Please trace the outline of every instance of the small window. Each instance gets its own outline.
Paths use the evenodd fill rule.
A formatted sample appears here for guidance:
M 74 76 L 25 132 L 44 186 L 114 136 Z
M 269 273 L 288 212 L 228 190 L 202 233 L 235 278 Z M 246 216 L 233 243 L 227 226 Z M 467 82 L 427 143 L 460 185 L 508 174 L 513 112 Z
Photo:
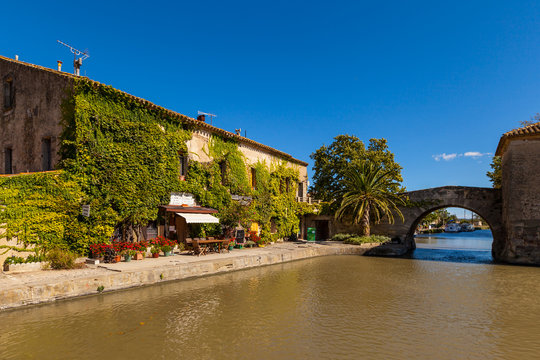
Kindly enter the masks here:
M 290 178 L 286 178 L 285 182 L 286 192 L 287 193 L 289 193 L 290 189 Z
M 14 99 L 13 83 L 12 79 L 8 79 L 4 81 L 4 90 L 3 88 L 4 94 L 4 109 L 10 109 L 13 107 Z
M 42 169 L 43 171 L 47 171 L 52 170 L 52 158 L 51 143 L 51 139 L 49 138 L 46 138 L 42 139 Z
M 303 182 L 299 182 L 298 185 L 298 197 L 303 197 L 304 192 L 303 189 Z
M 5 170 L 5 174 L 11 174 L 13 173 L 12 154 L 13 156 L 12 149 L 10 148 L 5 148 L 4 150 Z
M 273 234 L 277 233 L 278 228 L 277 223 L 275 218 L 271 218 L 270 227 L 270 232 Z
M 227 165 L 226 161 L 221 161 L 219 164 L 221 176 L 221 183 L 223 186 L 226 182 L 227 169 Z
M 186 177 L 185 176 L 187 175 L 188 167 L 188 158 L 186 154 L 182 153 L 180 153 L 179 156 L 179 170 L 180 176 Z
M 255 190 L 257 185 L 256 180 L 256 170 L 255 168 L 251 168 L 251 188 Z

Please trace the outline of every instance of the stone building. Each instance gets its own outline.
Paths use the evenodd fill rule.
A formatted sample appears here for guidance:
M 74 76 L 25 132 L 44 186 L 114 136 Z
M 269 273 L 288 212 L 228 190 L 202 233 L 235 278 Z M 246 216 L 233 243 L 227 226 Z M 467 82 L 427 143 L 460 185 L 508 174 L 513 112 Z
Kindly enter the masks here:
M 0 150 L 2 158 L 0 174 L 14 174 L 28 172 L 46 171 L 55 169 L 60 159 L 58 153 L 62 128 L 62 104 L 73 85 L 75 75 L 0 56 L 0 78 L 2 82 L 2 109 L 0 117 Z M 264 161 L 268 164 L 283 160 L 288 166 L 299 170 L 298 199 L 303 200 L 307 198 L 307 163 L 294 158 L 288 154 L 235 133 L 224 130 L 207 123 L 204 115 L 194 119 L 160 107 L 144 99 L 131 97 L 153 108 L 161 109 L 174 116 L 180 116 L 194 129 L 192 138 L 187 142 L 188 152 L 180 165 L 184 176 L 187 168 L 187 161 L 192 160 L 206 162 L 210 160 L 207 149 L 210 138 L 214 134 L 237 141 L 248 165 Z
M 60 67 L 56 70 L 0 56 L 0 80 L 2 84 L 0 88 L 0 176 L 8 176 L 24 173 L 44 172 L 58 169 L 61 158 L 59 154 L 63 129 L 63 110 L 67 100 L 71 102 L 78 76 L 62 71 Z M 253 183 L 257 162 L 265 163 L 269 166 L 276 164 L 298 171 L 298 184 L 291 188 L 299 202 L 308 201 L 307 192 L 308 178 L 306 162 L 297 159 L 286 153 L 243 136 L 237 132 L 230 132 L 207 123 L 205 117 L 192 118 L 164 108 L 145 100 L 114 89 L 119 93 L 159 116 L 176 119 L 186 129 L 190 130 L 191 138 L 186 142 L 187 152 L 179 154 L 179 171 L 181 178 L 187 175 L 189 161 L 204 163 L 212 161 L 209 150 L 209 145 L 213 136 L 226 140 L 233 140 L 242 154 L 247 178 Z M 0 245 L 14 246 L 18 244 L 16 239 L 8 240 L 0 236 Z M 0 255 L 0 263 L 7 256 L 16 253 L 11 252 Z M 92 85 L 105 86 L 97 82 L 87 79 Z M 0 235 L 4 230 L 0 227 Z
M 537 123 L 507 132 L 501 138 L 496 151 L 496 156 L 502 157 L 502 218 L 507 240 L 504 247 L 501 251 L 501 255 L 506 261 L 518 263 L 540 264 L 540 181 L 538 176 L 540 169 L 540 123 Z

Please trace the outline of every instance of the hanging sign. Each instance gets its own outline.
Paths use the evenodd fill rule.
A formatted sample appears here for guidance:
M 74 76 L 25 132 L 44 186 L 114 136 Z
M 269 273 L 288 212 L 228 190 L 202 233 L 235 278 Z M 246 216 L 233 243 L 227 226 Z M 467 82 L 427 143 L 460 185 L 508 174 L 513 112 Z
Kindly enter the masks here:
M 90 205 L 82 205 L 81 212 L 82 216 L 89 217 L 90 215 Z
M 186 193 L 171 193 L 169 206 L 170 205 L 181 205 L 196 206 L 196 202 L 194 197 L 192 194 Z

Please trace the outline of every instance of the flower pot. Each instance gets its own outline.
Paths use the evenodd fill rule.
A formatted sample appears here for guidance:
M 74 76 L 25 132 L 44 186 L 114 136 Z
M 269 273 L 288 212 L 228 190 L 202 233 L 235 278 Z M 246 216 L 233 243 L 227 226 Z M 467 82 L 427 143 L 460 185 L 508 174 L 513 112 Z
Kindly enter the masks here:
M 234 246 L 229 246 L 228 249 L 229 251 L 234 249 Z
M 121 256 L 119 255 L 115 255 L 114 259 L 116 263 L 121 262 Z
M 152 253 L 152 258 L 159 258 L 159 253 Z
M 126 262 L 130 262 L 132 258 L 131 255 L 124 255 L 124 261 Z
M 139 252 L 135 255 L 135 260 L 143 260 L 144 258 L 143 254 Z
M 265 247 L 265 244 L 258 244 L 259 247 Z
M 168 252 L 164 252 L 164 256 L 171 256 L 171 251 L 166 251 Z

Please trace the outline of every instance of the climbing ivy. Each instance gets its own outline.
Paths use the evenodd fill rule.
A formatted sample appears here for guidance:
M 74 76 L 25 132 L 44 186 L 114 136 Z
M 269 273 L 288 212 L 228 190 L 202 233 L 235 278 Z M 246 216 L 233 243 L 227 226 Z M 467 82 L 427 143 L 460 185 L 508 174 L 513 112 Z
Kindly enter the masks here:
M 179 151 L 186 151 L 185 143 L 192 135 L 185 129 L 179 119 L 173 118 L 159 111 L 151 110 L 135 99 L 110 87 L 101 85 L 97 86 L 93 83 L 83 79 L 76 82 L 73 94 L 64 105 L 64 130 L 62 148 L 62 167 L 76 178 L 84 191 L 88 196 L 95 215 L 106 219 L 108 225 L 114 227 L 117 223 L 133 225 L 145 225 L 157 216 L 158 205 L 165 203 L 171 192 L 180 188 L 179 173 Z
M 85 253 L 90 243 L 110 240 L 115 228 L 139 228 L 156 219 L 159 205 L 169 202 L 170 193 L 182 191 L 194 194 L 200 205 L 217 209 L 222 225 L 233 228 L 238 222 L 248 228 L 253 221 L 259 223 L 263 240 L 269 241 L 285 237 L 298 230 L 300 215 L 312 211 L 310 207 L 295 201 L 298 181 L 298 169 L 292 169 L 283 162 L 268 164 L 261 162 L 249 166 L 236 141 L 213 135 L 208 146 L 209 163 L 191 161 L 185 181 L 181 180 L 179 170 L 180 153 L 187 153 L 186 143 L 193 135 L 182 115 L 173 116 L 165 110 L 143 102 L 111 87 L 98 84 L 83 78 L 78 78 L 62 105 L 63 117 L 63 129 L 60 154 L 62 171 L 8 177 L 0 179 L 0 205 L 4 206 L 0 214 L 0 221 L 8 238 L 17 237 L 23 248 L 32 247 L 43 250 L 58 247 Z M 223 229 L 218 225 L 202 225 L 198 231 L 202 234 L 219 234 Z M 90 204 L 91 210 L 89 218 L 80 215 L 81 204 Z M 230 194 L 251 197 L 249 204 L 238 203 Z M 255 188 L 251 188 L 250 167 L 255 169 Z
M 77 181 L 67 173 L 62 171 L 28 174 L 0 178 L 0 203 L 2 207 L 0 214 L 0 228 L 8 239 L 17 238 L 19 243 L 17 246 L 1 246 L 6 250 L 26 251 L 31 250 L 45 251 L 54 247 L 77 250 L 82 253 L 86 248 L 89 237 L 104 239 L 113 230 L 100 218 L 95 218 L 93 223 L 86 222 L 80 215 L 81 205 L 87 198 Z

